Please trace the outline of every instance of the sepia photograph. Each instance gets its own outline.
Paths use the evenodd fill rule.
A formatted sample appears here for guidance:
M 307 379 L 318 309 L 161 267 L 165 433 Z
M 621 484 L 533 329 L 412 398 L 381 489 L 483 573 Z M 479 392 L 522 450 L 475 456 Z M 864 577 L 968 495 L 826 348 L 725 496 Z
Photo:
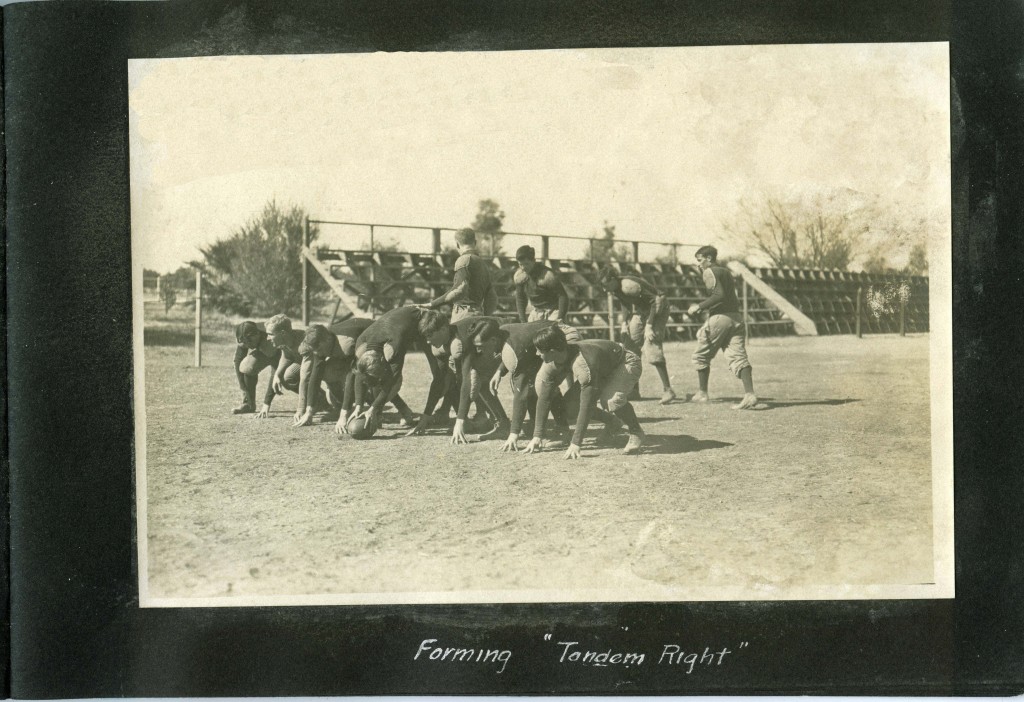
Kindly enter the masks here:
M 953 598 L 952 344 L 950 74 L 948 42 L 921 42 L 190 57 L 128 61 L 136 501 L 141 607 L 482 603 L 922 599 Z

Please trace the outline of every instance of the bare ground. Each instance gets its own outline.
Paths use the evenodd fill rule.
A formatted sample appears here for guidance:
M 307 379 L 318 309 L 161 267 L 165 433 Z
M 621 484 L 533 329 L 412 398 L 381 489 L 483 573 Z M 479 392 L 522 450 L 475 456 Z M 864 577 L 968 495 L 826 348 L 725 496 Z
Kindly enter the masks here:
M 277 399 L 271 419 L 259 421 L 229 414 L 239 398 L 230 364 L 233 346 L 224 342 L 205 345 L 203 369 L 194 368 L 188 346 L 146 345 L 148 586 L 151 598 L 514 590 L 525 599 L 547 599 L 550 591 L 688 592 L 741 587 L 777 594 L 790 587 L 922 583 L 933 579 L 927 335 L 753 339 L 750 344 L 756 386 L 766 408 L 751 413 L 730 410 L 742 388 L 719 357 L 712 368 L 712 403 L 659 406 L 657 374 L 646 366 L 637 411 L 648 434 L 648 446 L 640 457 L 623 457 L 618 449 L 585 441 L 583 461 L 565 461 L 558 447 L 538 455 L 499 454 L 499 441 L 453 448 L 443 433 L 404 439 L 392 424 L 367 441 L 335 438 L 332 425 L 291 428 L 294 395 Z M 676 392 L 693 392 L 696 379 L 688 360 L 692 343 L 666 347 Z M 416 410 L 425 396 L 427 369 L 421 356 L 410 357 L 403 395 Z

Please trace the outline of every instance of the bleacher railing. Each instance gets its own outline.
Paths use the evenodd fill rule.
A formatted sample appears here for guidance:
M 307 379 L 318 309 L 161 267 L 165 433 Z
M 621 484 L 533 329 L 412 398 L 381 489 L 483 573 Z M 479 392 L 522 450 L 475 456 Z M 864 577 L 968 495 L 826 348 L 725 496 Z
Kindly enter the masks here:
M 571 298 L 567 322 L 589 336 L 614 337 L 623 320 L 623 311 L 597 284 L 601 267 L 611 265 L 624 275 L 636 275 L 650 282 L 668 296 L 670 311 L 667 329 L 669 339 L 693 340 L 701 322 L 685 316 L 685 309 L 707 296 L 698 267 L 680 262 L 680 249 L 696 249 L 699 245 L 632 240 L 614 240 L 616 259 L 608 260 L 605 240 L 589 237 L 502 232 L 501 252 L 512 252 L 522 243 L 534 243 L 538 258 L 558 273 Z M 450 290 L 455 259 L 454 228 L 309 220 L 309 224 L 350 228 L 341 246 L 328 248 L 329 235 L 324 237 L 321 246 L 312 248 L 319 269 L 345 288 L 348 307 L 358 307 L 358 313 L 374 316 L 399 305 L 423 303 Z M 809 270 L 756 268 L 751 270 L 817 324 L 819 334 L 868 332 L 927 331 L 927 278 Z M 794 334 L 793 321 L 741 279 L 736 278 L 749 335 L 764 336 Z M 491 255 L 487 242 L 477 250 L 492 266 L 492 280 L 499 295 L 498 317 L 517 318 L 512 276 L 518 264 L 508 255 Z M 306 264 L 304 268 L 303 322 L 308 324 L 309 297 Z M 338 298 L 331 319 L 337 316 L 342 302 Z M 392 237 L 396 230 L 406 235 L 397 240 Z

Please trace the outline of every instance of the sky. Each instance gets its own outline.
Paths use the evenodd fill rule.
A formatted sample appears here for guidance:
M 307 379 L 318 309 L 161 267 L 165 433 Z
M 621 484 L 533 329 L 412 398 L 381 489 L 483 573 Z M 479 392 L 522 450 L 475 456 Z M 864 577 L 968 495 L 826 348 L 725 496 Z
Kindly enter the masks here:
M 604 222 L 615 225 L 618 238 L 715 245 L 730 253 L 722 224 L 736 212 L 738 200 L 766 192 L 810 192 L 844 189 L 879 197 L 896 212 L 929 214 L 949 238 L 949 76 L 947 43 L 614 49 L 501 52 L 377 53 L 335 55 L 150 59 L 129 61 L 129 82 L 133 255 L 146 268 L 166 273 L 200 256 L 197 248 L 227 236 L 259 212 L 269 199 L 303 207 L 316 219 L 452 227 L 469 226 L 482 198 L 494 199 L 503 207 L 506 231 L 599 236 Z M 367 240 L 363 229 L 321 227 L 325 244 L 357 247 Z M 429 248 L 429 234 L 410 234 L 402 241 L 415 251 Z

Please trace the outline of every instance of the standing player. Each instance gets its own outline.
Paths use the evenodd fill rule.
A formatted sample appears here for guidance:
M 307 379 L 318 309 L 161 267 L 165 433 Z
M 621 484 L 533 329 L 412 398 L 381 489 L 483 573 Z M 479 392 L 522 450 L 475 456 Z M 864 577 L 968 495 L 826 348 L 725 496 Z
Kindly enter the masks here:
M 552 270 L 545 265 L 536 261 L 534 248 L 527 245 L 516 250 L 516 259 L 520 268 L 513 276 L 519 322 L 532 322 L 542 320 L 565 320 L 568 308 L 568 295 L 564 286 Z
M 570 345 L 560 328 L 552 326 L 537 334 L 533 341 L 544 362 L 537 376 L 537 411 L 534 435 L 525 450 L 529 454 L 543 447 L 545 421 L 553 387 L 567 377 L 573 384 L 573 391 L 579 391 L 579 406 L 574 435 L 565 455 L 566 460 L 580 458 L 580 448 L 592 413 L 602 420 L 608 429 L 615 429 L 625 423 L 629 431 L 629 439 L 623 451 L 626 455 L 639 453 L 645 435 L 627 396 L 640 379 L 642 369 L 640 358 L 621 344 L 606 340 L 586 340 Z M 596 406 L 598 399 L 605 403 L 609 411 L 604 411 Z
M 476 344 L 490 343 L 492 339 L 500 349 L 500 363 L 489 384 L 491 392 L 496 395 L 501 378 L 509 373 L 513 400 L 511 420 L 508 437 L 501 448 L 502 452 L 518 452 L 518 440 L 526 413 L 529 409 L 534 418 L 535 430 L 537 425 L 537 418 L 535 382 L 537 373 L 543 362 L 534 344 L 534 338 L 542 331 L 554 325 L 546 320 L 525 323 L 507 324 L 500 327 L 485 326 L 478 332 Z M 568 429 L 559 387 L 555 384 L 551 389 L 550 406 L 557 427 Z M 576 329 L 563 325 L 559 325 L 568 342 L 574 343 L 582 339 Z
M 697 348 L 692 357 L 698 373 L 699 390 L 691 400 L 697 402 L 707 402 L 711 359 L 722 349 L 733 373 L 742 380 L 745 396 L 732 409 L 754 409 L 758 401 L 753 388 L 752 371 L 745 348 L 745 330 L 731 272 L 717 263 L 717 249 L 712 246 L 702 246 L 695 254 L 709 296 L 700 303 L 694 303 L 688 310 L 688 315 L 693 318 L 702 311 L 707 312 L 707 320 L 697 333 Z
M 629 350 L 638 355 L 642 354 L 645 360 L 656 368 L 663 386 L 663 393 L 659 402 L 664 405 L 670 403 L 677 397 L 670 383 L 663 347 L 663 343 L 668 315 L 667 297 L 651 284 L 635 276 L 620 276 L 617 270 L 609 266 L 601 272 L 600 283 L 605 292 L 612 293 L 627 309 L 627 318 L 624 325 L 625 339 L 623 343 Z
M 372 319 L 354 317 L 328 327 L 316 324 L 309 327 L 299 348 L 302 358 L 299 387 L 299 404 L 293 426 L 311 425 L 321 382 L 327 385 L 336 405 L 333 409 L 339 411 L 338 420 L 351 409 L 354 396 L 354 379 L 352 371 L 356 341 L 359 335 L 373 323 Z
M 277 366 L 272 379 L 272 387 L 274 395 L 283 395 L 285 389 L 298 394 L 302 359 L 299 349 L 304 337 L 304 331 L 293 329 L 291 320 L 285 314 L 278 314 L 269 319 L 265 325 L 269 341 L 280 354 Z M 255 418 L 264 418 L 268 416 L 273 395 L 268 395 Z
M 457 231 L 455 237 L 459 256 L 455 263 L 452 289 L 429 303 L 429 308 L 436 309 L 447 304 L 451 305 L 451 321 L 454 323 L 467 316 L 492 314 L 497 306 L 497 295 L 491 283 L 489 266 L 476 252 L 476 235 L 473 229 L 465 228 Z
M 259 374 L 265 367 L 275 368 L 278 362 L 280 353 L 270 342 L 265 331 L 252 321 L 246 321 L 236 326 L 235 330 L 237 343 L 233 364 L 239 386 L 243 393 L 243 397 L 241 405 L 233 409 L 233 414 L 251 414 L 256 412 L 256 390 Z M 263 405 L 269 406 L 275 394 L 272 384 L 273 372 L 267 388 Z
M 371 400 L 365 413 L 369 421 L 379 426 L 383 407 L 386 402 L 392 402 L 407 424 L 415 421 L 411 410 L 398 394 L 403 382 L 404 361 L 407 353 L 418 343 L 422 346 L 432 373 L 432 378 L 424 417 L 431 411 L 446 389 L 446 372 L 425 343 L 425 336 L 440 326 L 447 326 L 447 319 L 438 312 L 413 306 L 392 309 L 373 322 L 357 339 L 354 354 L 356 360 L 355 403 L 357 410 L 362 407 L 366 386 L 371 390 Z M 339 433 L 346 433 L 344 422 L 340 418 L 335 430 Z

